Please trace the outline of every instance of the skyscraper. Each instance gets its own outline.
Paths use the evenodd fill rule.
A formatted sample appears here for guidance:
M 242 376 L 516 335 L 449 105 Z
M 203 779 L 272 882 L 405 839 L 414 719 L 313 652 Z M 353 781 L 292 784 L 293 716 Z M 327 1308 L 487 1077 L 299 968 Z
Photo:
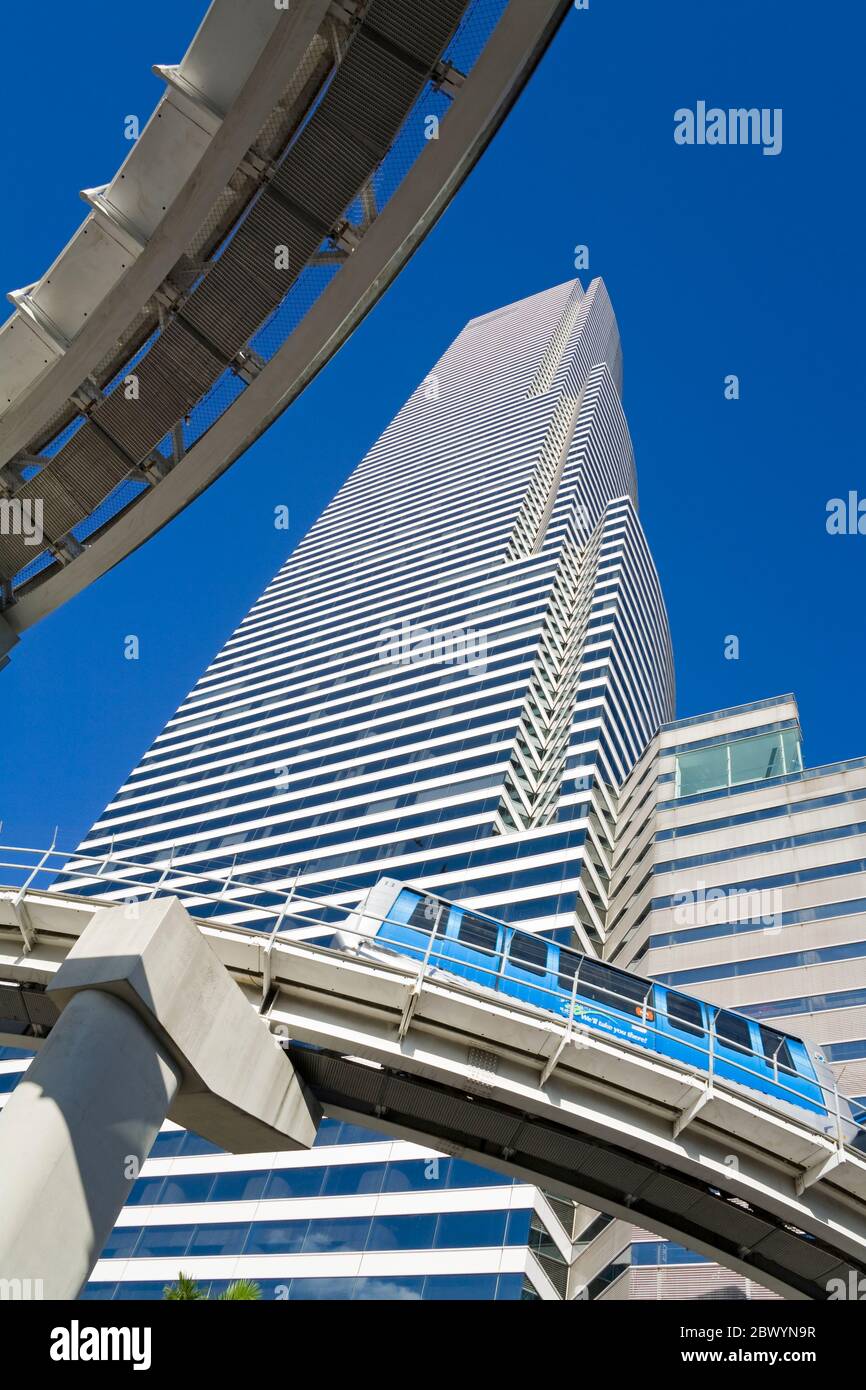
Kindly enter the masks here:
M 323 919 L 386 873 L 596 952 L 604 947 L 618 789 L 674 705 L 671 644 L 659 583 L 637 514 L 634 460 L 622 406 L 620 341 L 605 287 L 596 280 L 586 290 L 571 282 L 471 321 L 419 386 L 273 580 L 78 848 L 122 878 L 171 886 L 194 912 L 269 927 L 282 902 L 316 899 Z M 564 1296 L 573 1208 L 466 1164 L 331 1124 L 313 1155 L 218 1156 L 193 1137 L 166 1130 L 94 1276 L 93 1294 L 159 1292 L 180 1266 L 206 1280 L 248 1273 L 290 1296 Z M 71 863 L 63 887 L 72 892 L 96 888 L 84 860 Z
M 621 351 L 606 289 L 596 280 L 586 294 L 570 283 L 471 322 L 405 405 L 250 611 L 79 848 L 152 866 L 153 878 L 169 867 L 176 886 L 195 873 L 251 902 L 250 886 L 266 884 L 260 917 L 291 888 L 334 904 L 356 902 L 358 890 L 388 871 L 539 929 L 574 932 L 587 948 L 602 941 L 614 793 L 660 724 L 673 714 L 672 658 L 664 602 L 637 514 L 634 460 L 619 395 Z

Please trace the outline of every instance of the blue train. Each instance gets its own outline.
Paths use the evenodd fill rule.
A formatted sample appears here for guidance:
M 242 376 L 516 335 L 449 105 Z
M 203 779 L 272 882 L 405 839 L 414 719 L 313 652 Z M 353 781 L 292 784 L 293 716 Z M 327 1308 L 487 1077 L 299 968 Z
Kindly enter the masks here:
M 707 1072 L 712 1064 L 715 1075 L 736 1086 L 761 1093 L 783 1108 L 809 1113 L 826 1132 L 836 1132 L 834 1077 L 821 1052 L 812 1044 L 730 1010 L 723 1009 L 582 954 L 546 938 L 505 925 L 492 918 L 383 878 L 376 884 L 354 918 L 358 932 L 339 932 L 336 944 L 367 954 L 383 950 L 416 960 L 478 988 L 493 990 L 545 1011 L 568 1017 L 570 1012 L 580 1025 Z M 866 1137 L 858 1128 L 865 1114 L 840 1096 L 844 1139 L 858 1148 L 866 1148 Z

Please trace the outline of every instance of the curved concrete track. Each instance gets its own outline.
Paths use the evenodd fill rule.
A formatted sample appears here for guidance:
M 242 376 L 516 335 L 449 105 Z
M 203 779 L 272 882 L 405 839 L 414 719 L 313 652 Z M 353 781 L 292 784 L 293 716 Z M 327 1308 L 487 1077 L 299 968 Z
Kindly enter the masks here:
M 21 632 L 102 574 L 161 527 L 231 464 L 301 391 L 383 293 L 452 197 L 503 119 L 568 10 L 568 0 L 299 0 L 283 11 L 270 0 L 214 0 L 180 65 L 155 69 L 166 81 L 165 95 L 111 184 L 82 193 L 90 212 L 77 233 L 40 281 L 10 295 L 16 311 L 0 330 L 0 660 Z
M 704 1075 L 610 1037 L 582 1032 L 560 1018 L 442 976 L 427 976 L 410 959 L 370 960 L 324 946 L 310 927 L 307 940 L 292 934 L 291 912 L 269 934 L 238 927 L 197 923 L 211 948 L 257 1010 L 289 1043 L 293 1063 L 327 1113 L 359 1119 L 386 1133 L 419 1139 L 672 1238 L 792 1298 L 827 1299 L 837 1280 L 858 1279 L 866 1270 L 866 1163 L 858 1153 L 727 1083 L 708 1084 Z M 0 1043 L 47 1032 L 54 1008 L 44 989 L 100 905 L 99 901 L 25 888 L 0 891 L 0 1028 Z

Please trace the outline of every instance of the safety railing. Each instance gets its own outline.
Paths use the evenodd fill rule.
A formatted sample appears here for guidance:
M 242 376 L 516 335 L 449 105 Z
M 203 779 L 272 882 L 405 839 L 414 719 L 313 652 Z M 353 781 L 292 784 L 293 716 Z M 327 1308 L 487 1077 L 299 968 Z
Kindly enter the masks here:
M 605 986 L 601 991 L 611 1003 L 581 993 L 581 970 L 605 964 L 561 944 L 559 974 L 572 976 L 569 990 L 553 988 L 542 980 L 522 980 L 508 970 L 526 966 L 508 953 L 473 944 L 470 950 L 490 963 L 456 958 L 452 940 L 445 937 L 451 902 L 403 884 L 430 906 L 430 929 L 373 913 L 362 901 L 352 906 L 327 904 L 328 913 L 343 920 L 322 922 L 322 902 L 299 894 L 296 881 L 282 894 L 265 927 L 251 927 L 222 917 L 202 919 L 207 926 L 274 942 L 280 935 L 299 944 L 309 942 L 340 957 L 370 951 L 414 975 L 419 983 L 447 976 L 449 986 L 472 995 L 480 988 L 494 992 L 512 1008 L 553 1015 L 566 1024 L 566 1042 L 592 1033 L 646 1056 L 647 1046 L 622 1034 L 623 1017 L 655 1039 L 670 1039 L 670 1034 L 656 1024 L 652 980 L 633 977 L 644 989 L 642 999 Z M 166 871 L 156 883 L 110 873 L 105 859 L 61 850 L 0 845 L 0 875 L 12 869 L 21 881 L 0 893 L 18 903 L 29 892 L 46 892 L 80 902 L 82 895 L 36 884 L 39 877 L 68 871 L 69 863 L 95 865 L 88 881 L 106 889 L 105 895 L 86 897 L 95 906 L 117 905 L 116 891 L 125 893 L 120 902 L 142 902 L 161 896 L 178 896 L 195 918 L 195 900 L 201 899 L 238 912 L 249 906 L 238 894 L 243 885 L 234 879 L 231 898 L 189 888 L 189 879 L 212 880 L 182 871 L 183 890 Z M 774 1056 L 773 1065 L 774 1096 L 796 1108 L 800 1122 L 833 1139 L 838 1147 L 858 1151 L 866 1160 L 866 1127 L 856 1119 L 853 1103 L 840 1092 L 836 1080 L 830 1087 L 818 1077 L 807 1078 Z M 721 1053 L 715 1029 L 716 1006 L 708 1004 L 709 1028 L 694 1024 L 690 1041 L 676 1040 L 680 1051 L 696 1055 L 694 1062 L 654 1045 L 651 1052 L 703 1079 L 709 1092 L 732 1077 L 719 1075 L 719 1064 L 750 1092 L 749 1101 L 778 1114 L 767 1093 L 756 1088 L 756 1066 L 766 1066 L 767 1056 L 753 1048 L 726 1046 Z M 380 929 L 388 927 L 427 935 L 424 948 L 393 941 Z M 593 1013 L 621 1029 L 616 1033 L 596 1024 L 581 1022 L 579 1013 L 588 1003 Z M 818 1124 L 818 1116 L 804 1086 L 820 1093 L 827 1124 Z M 540 1006 L 513 993 L 517 986 L 550 1001 Z M 110 863 L 130 871 L 138 867 L 134 861 L 113 858 Z M 511 939 L 532 938 L 532 933 L 516 931 Z M 742 1052 L 742 1063 L 732 1053 Z M 131 889 L 142 891 L 132 898 Z
M 622 1025 L 622 1015 L 655 1038 L 670 1040 L 670 1033 L 654 1024 L 655 1007 L 650 1001 L 654 982 L 636 976 L 647 989 L 639 1008 L 633 996 L 605 987 L 602 991 L 612 1003 L 607 1005 L 594 996 L 581 995 L 581 970 L 584 964 L 598 964 L 595 959 L 560 944 L 560 963 L 563 956 L 575 963 L 569 994 L 538 981 L 521 980 L 508 972 L 508 966 L 515 963 L 506 950 L 500 953 L 475 944 L 471 950 L 490 959 L 490 966 L 462 960 L 447 952 L 444 935 L 440 939 L 443 948 L 437 952 L 435 945 L 442 921 L 448 922 L 448 911 L 437 914 L 418 967 L 419 978 L 437 969 L 460 980 L 462 971 L 485 977 L 485 985 L 508 999 L 510 1005 L 521 1000 L 502 985 L 518 986 L 550 998 L 549 1012 L 565 1018 L 569 1032 L 593 1031 L 592 1023 L 581 1025 L 577 1006 L 587 999 L 593 1012 L 612 1023 Z M 816 1125 L 812 1117 L 816 1100 L 808 1095 L 806 1088 L 819 1093 L 837 1145 L 860 1150 L 866 1160 L 866 1128 L 855 1119 L 852 1102 L 840 1093 L 836 1079 L 830 1087 L 817 1076 L 810 1079 L 779 1061 L 777 1054 L 773 1060 L 773 1084 L 782 1099 L 795 1106 L 811 1126 L 828 1135 L 828 1127 Z M 684 1065 L 705 1077 L 710 1091 L 719 1080 L 719 1066 L 735 1073 L 734 1079 L 768 1108 L 766 1094 L 756 1089 L 757 1068 L 767 1064 L 767 1055 L 752 1048 L 730 1046 L 720 1050 L 714 1024 L 716 1006 L 707 1005 L 711 1017 L 708 1029 L 697 1024 L 689 1042 L 676 1040 L 681 1052 L 694 1053 L 699 1060 Z M 379 935 L 378 924 L 405 929 L 407 924 L 372 916 L 365 908 L 362 915 L 378 923 L 376 931 L 367 935 L 352 927 L 353 934 L 368 937 L 397 956 L 412 951 Z M 647 1049 L 617 1032 L 615 1041 L 642 1053 Z M 654 1053 L 682 1065 L 684 1059 L 655 1046 Z M 743 1062 L 731 1053 L 735 1050 L 742 1053 Z M 515 937 L 532 935 L 518 932 Z M 604 1037 L 612 1036 L 599 1028 Z M 424 931 L 413 924 L 410 929 Z
M 430 142 L 430 117 L 443 121 L 454 98 L 438 70 L 425 83 L 404 116 L 384 155 L 372 162 L 363 188 L 357 192 L 338 220 L 348 222 L 350 237 L 362 236 L 373 218 L 381 217 Z M 251 331 L 242 349 L 262 365 L 268 365 L 327 291 L 351 254 L 338 251 L 335 228 L 299 269 L 282 299 Z M 246 392 L 253 376 L 242 371 L 234 358 L 199 394 L 151 451 L 163 467 L 174 467 Z M 456 71 L 464 79 L 472 73 L 505 11 L 507 0 L 470 0 L 442 56 L 443 72 Z M 93 543 L 149 490 L 147 479 L 131 468 L 129 475 L 117 483 L 88 514 L 78 519 L 68 532 L 73 541 Z M 19 596 L 57 568 L 56 552 L 47 546 L 25 563 L 10 579 L 11 589 Z M 105 386 L 107 395 L 160 340 L 165 327 L 160 321 L 144 344 L 118 355 Z M 258 191 L 252 194 L 207 254 L 206 273 L 213 273 L 221 254 L 255 211 Z M 63 419 L 62 428 L 43 445 L 40 455 L 48 461 L 82 425 L 82 415 L 71 421 Z M 274 159 L 279 168 L 299 130 L 295 131 Z M 301 130 L 309 124 L 312 107 L 304 115 Z M 187 293 L 194 295 L 197 283 Z

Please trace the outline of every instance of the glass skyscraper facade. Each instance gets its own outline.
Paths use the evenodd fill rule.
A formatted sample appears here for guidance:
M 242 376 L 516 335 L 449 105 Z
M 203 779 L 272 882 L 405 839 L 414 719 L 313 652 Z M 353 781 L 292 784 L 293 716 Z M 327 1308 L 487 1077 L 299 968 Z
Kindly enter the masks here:
M 78 848 L 139 885 L 115 892 L 133 899 L 158 882 L 178 893 L 193 913 L 269 928 L 282 902 L 315 900 L 322 920 L 356 901 L 384 873 L 601 953 L 605 942 L 618 789 L 674 704 L 671 643 L 657 575 L 637 516 L 634 459 L 622 407 L 620 339 L 606 290 L 597 280 L 585 291 L 574 281 L 472 320 L 428 374 L 265 591 Z M 94 1296 L 157 1293 L 181 1268 L 208 1283 L 247 1273 L 282 1297 L 565 1297 L 575 1208 L 459 1160 L 330 1122 L 312 1154 L 231 1157 L 170 1126 L 163 1132 L 92 1280 Z M 85 861 L 70 863 L 62 885 L 68 891 L 94 891 Z

